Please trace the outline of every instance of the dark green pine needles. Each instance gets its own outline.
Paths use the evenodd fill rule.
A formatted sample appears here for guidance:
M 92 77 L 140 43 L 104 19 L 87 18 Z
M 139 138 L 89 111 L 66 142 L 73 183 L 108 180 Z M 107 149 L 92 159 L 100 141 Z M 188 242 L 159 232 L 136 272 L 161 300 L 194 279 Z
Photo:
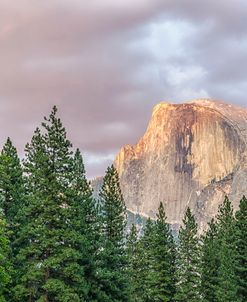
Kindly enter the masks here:
M 239 211 L 236 212 L 236 220 L 233 213 L 233 208 L 230 200 L 226 197 L 222 205 L 219 206 L 218 214 L 215 221 L 213 220 L 209 223 L 209 227 L 206 233 L 203 237 L 202 258 L 202 289 L 203 301 L 208 302 L 228 302 L 233 301 L 242 302 L 246 301 L 245 295 L 246 273 L 246 262 L 243 255 L 246 253 L 246 233 L 244 236 L 244 224 L 246 224 L 246 213 L 244 213 L 245 196 L 241 201 Z
M 80 151 L 77 149 L 74 156 L 73 167 L 73 179 L 71 189 L 71 198 L 73 202 L 73 215 L 73 228 L 81 235 L 78 248 L 81 252 L 81 257 L 79 261 L 80 266 L 83 267 L 86 286 L 86 291 L 83 296 L 86 301 L 101 301 L 99 292 L 97 271 L 99 263 L 98 255 L 100 248 L 100 225 L 98 209 L 93 198 L 92 189 L 86 178 L 86 175 L 82 157 Z
M 166 221 L 166 216 L 164 208 L 163 203 L 160 203 L 158 210 L 157 218 L 155 222 L 154 229 L 152 248 L 151 257 L 151 285 L 151 296 L 153 297 L 153 301 L 166 302 L 170 302 L 174 301 L 175 287 L 175 246 L 172 235 L 170 227 Z
M 175 255 L 176 257 L 175 245 L 170 227 L 166 221 L 166 217 L 164 207 L 162 203 L 160 203 L 156 220 L 154 221 L 148 219 L 144 229 L 144 235 L 138 241 L 135 228 L 133 226 L 129 237 L 128 246 L 128 251 L 132 251 L 132 255 L 130 258 L 130 267 L 131 301 L 142 301 L 149 302 L 153 301 L 162 302 L 170 302 L 174 301 L 175 289 Z
M 101 267 L 99 268 L 99 272 L 102 291 L 102 302 L 107 301 L 112 302 L 129 301 L 128 295 L 129 291 L 127 276 L 127 258 L 125 246 L 126 209 L 120 187 L 118 174 L 114 166 L 110 166 L 107 170 L 100 193 L 100 200 L 102 215 L 102 248 L 100 256 L 101 258 Z
M 18 240 L 18 234 L 20 227 L 23 222 L 23 216 L 22 212 L 24 208 L 25 196 L 25 188 L 22 167 L 20 161 L 18 157 L 16 148 L 13 145 L 9 137 L 2 149 L 0 157 L 0 209 L 2 209 L 5 220 L 6 218 L 5 233 L 5 241 L 8 240 L 9 244 L 9 250 L 8 257 L 5 261 L 13 268 L 9 272 L 12 281 L 8 289 L 5 293 L 5 297 L 7 301 L 11 301 L 12 297 L 11 292 L 19 268 L 15 266 L 16 262 L 16 256 L 19 250 L 20 246 Z M 4 257 L 1 259 L 5 259 L 6 255 L 1 257 Z
M 177 259 L 177 288 L 176 297 L 175 301 L 182 302 L 196 302 L 201 301 L 201 295 L 200 291 L 201 287 L 200 259 L 201 258 L 200 253 L 201 252 L 200 243 L 197 232 L 197 224 L 194 217 L 191 212 L 190 208 L 188 208 L 185 214 L 183 221 L 183 225 L 180 229 L 179 234 L 178 250 Z
M 220 261 L 219 254 L 218 228 L 217 224 L 213 218 L 208 225 L 208 229 L 202 238 L 203 242 L 202 251 L 202 262 L 201 260 L 202 271 L 201 284 L 203 299 L 204 302 L 217 302 L 216 290 L 218 286 L 218 278 Z
M 31 142 L 26 148 L 25 170 L 28 190 L 27 199 L 27 204 L 24 211 L 24 222 L 20 229 L 19 240 L 21 247 L 17 257 L 19 268 L 19 277 L 16 283 L 15 292 L 15 300 L 20 301 L 56 301 L 67 302 L 72 301 L 76 302 L 82 301 L 88 289 L 84 277 L 84 270 L 80 263 L 84 253 L 83 243 L 84 237 L 80 230 L 80 225 L 76 229 L 74 223 L 76 217 L 74 213 L 78 213 L 78 200 L 73 199 L 77 195 L 73 192 L 72 181 L 74 164 L 71 149 L 71 144 L 66 137 L 66 132 L 60 120 L 56 115 L 57 110 L 55 106 L 48 119 L 46 117 L 41 129 L 36 129 Z
M 217 217 L 218 231 L 218 247 L 219 263 L 217 279 L 218 279 L 216 289 L 216 297 L 218 302 L 228 302 L 237 301 L 237 287 L 238 289 L 236 274 L 237 255 L 236 246 L 236 242 L 235 221 L 233 213 L 233 208 L 231 203 L 227 197 L 226 197 L 223 203 L 219 208 Z
M 130 297 L 130 301 L 133 302 L 139 302 L 143 301 L 142 297 L 144 290 L 143 280 L 142 276 L 143 271 L 145 270 L 143 260 L 142 258 L 143 252 L 141 248 L 140 240 L 138 240 L 138 232 L 136 227 L 137 226 L 133 224 L 127 238 L 127 248 L 128 264 L 127 269 L 129 285 Z
M 238 287 L 238 298 L 239 298 L 241 302 L 247 301 L 247 199 L 244 195 L 240 202 L 239 210 L 236 213 L 236 235 L 237 257 L 237 270 L 236 268 Z
M 3 302 L 8 302 L 9 293 L 11 282 L 11 272 L 12 272 L 10 259 L 11 253 L 10 246 L 10 242 L 8 237 L 7 224 L 3 213 L 1 209 L 0 210 L 0 301 Z
M 150 302 L 152 301 L 152 294 L 153 268 L 152 270 L 153 264 L 153 260 L 152 256 L 153 250 L 154 235 L 155 229 L 154 231 L 155 226 L 154 221 L 149 218 L 146 223 L 144 229 L 144 233 L 143 237 L 140 238 L 140 260 L 142 264 L 142 269 L 140 269 L 140 281 L 142 284 L 141 301 Z
M 22 207 L 24 202 L 25 194 L 24 196 L 25 191 L 24 186 L 23 173 L 20 161 L 18 157 L 16 148 L 13 145 L 9 137 L 2 149 L 0 157 L 0 206 L 3 210 L 6 217 L 7 222 L 14 227 L 14 223 L 17 218 L 16 216 L 18 212 Z

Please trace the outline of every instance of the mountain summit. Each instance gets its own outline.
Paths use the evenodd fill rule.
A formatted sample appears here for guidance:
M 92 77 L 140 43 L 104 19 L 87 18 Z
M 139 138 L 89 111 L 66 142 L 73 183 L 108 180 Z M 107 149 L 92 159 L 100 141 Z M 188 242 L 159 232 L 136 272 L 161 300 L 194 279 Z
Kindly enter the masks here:
M 247 190 L 247 110 L 239 107 L 220 102 L 207 99 L 200 99 L 181 104 L 160 103 L 154 107 L 148 127 L 144 135 L 135 146 L 124 146 L 117 156 L 114 163 L 119 173 L 121 186 L 127 207 L 131 211 L 145 216 L 154 217 L 160 201 L 164 202 L 169 222 L 175 225 L 181 223 L 186 208 L 190 206 L 199 219 L 200 228 L 203 228 L 208 220 L 216 214 L 218 206 L 223 200 L 225 195 L 229 195 L 236 207 L 240 198 Z

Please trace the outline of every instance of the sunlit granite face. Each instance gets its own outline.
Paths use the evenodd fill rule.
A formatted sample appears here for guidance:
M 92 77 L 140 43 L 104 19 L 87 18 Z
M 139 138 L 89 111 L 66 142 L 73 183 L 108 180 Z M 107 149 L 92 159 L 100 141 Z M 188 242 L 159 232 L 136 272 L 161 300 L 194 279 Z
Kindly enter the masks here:
M 225 194 L 229 194 L 236 206 L 240 196 L 247 191 L 247 184 L 244 180 L 247 173 L 246 149 L 247 135 L 247 110 L 219 102 L 203 99 L 181 104 L 160 103 L 154 107 L 151 119 L 145 134 L 135 146 L 128 145 L 122 148 L 115 160 L 115 165 L 119 173 L 123 193 L 128 209 L 146 216 L 154 217 L 160 201 L 165 202 L 168 221 L 174 224 L 180 224 L 186 207 L 190 206 L 200 220 L 200 228 L 204 227 L 209 218 L 216 214 L 218 205 L 222 202 Z M 235 182 L 238 177 L 238 183 Z

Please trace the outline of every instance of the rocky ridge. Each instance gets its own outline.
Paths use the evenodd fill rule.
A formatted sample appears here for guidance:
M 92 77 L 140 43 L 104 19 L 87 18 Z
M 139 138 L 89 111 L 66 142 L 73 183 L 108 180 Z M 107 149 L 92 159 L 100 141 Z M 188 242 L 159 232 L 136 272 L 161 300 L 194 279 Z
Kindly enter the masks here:
M 154 217 L 160 200 L 165 203 L 168 220 L 173 225 L 180 225 L 187 205 L 191 207 L 198 218 L 200 228 L 204 228 L 208 220 L 216 214 L 218 206 L 223 200 L 226 193 L 232 200 L 236 209 L 240 197 L 247 192 L 247 109 L 242 108 L 221 102 L 207 99 L 200 99 L 182 104 L 161 103 L 155 106 L 147 129 L 144 135 L 135 146 L 128 145 L 123 147 L 115 159 L 114 163 L 119 173 L 121 186 L 127 207 L 131 212 L 150 217 Z

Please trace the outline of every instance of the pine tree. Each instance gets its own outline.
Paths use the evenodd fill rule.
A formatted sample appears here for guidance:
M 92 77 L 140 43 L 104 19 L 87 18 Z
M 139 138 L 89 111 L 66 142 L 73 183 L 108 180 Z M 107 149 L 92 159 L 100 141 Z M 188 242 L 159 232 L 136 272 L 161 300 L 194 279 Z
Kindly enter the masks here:
M 173 241 L 172 233 L 169 225 L 166 221 L 166 217 L 164 208 L 163 203 L 160 203 L 158 210 L 157 219 L 155 223 L 153 242 L 151 254 L 151 266 L 152 278 L 150 288 L 151 286 L 151 293 L 153 301 L 165 302 L 169 302 L 174 301 L 175 287 L 175 245 Z
M 80 263 L 82 256 L 81 250 L 84 238 L 79 233 L 74 224 L 75 220 L 74 213 L 78 209 L 73 209 L 76 203 L 73 199 L 74 195 L 71 190 L 73 174 L 73 161 L 71 148 L 71 144 L 67 139 L 65 129 L 56 114 L 58 110 L 54 107 L 48 119 L 46 117 L 41 130 L 37 128 L 31 142 L 26 148 L 25 171 L 27 175 L 27 185 L 28 189 L 27 204 L 23 212 L 25 221 L 21 227 L 19 234 L 19 243 L 21 247 L 17 257 L 17 261 L 20 268 L 16 287 L 15 288 L 15 296 L 17 301 L 44 301 L 46 302 L 57 301 L 65 302 L 72 301 L 76 302 L 83 301 L 87 288 L 84 278 L 84 271 Z
M 247 301 L 247 199 L 244 195 L 240 202 L 239 209 L 236 213 L 236 234 L 237 256 L 237 267 L 236 271 L 237 273 L 238 293 L 238 297 L 241 302 Z
M 144 232 L 143 236 L 140 240 L 140 263 L 142 264 L 140 268 L 140 279 L 142 283 L 142 291 L 140 295 L 141 301 L 146 302 L 152 302 L 153 296 L 152 298 L 153 272 L 153 264 L 152 259 L 153 251 L 154 247 L 153 247 L 155 231 L 155 223 L 149 218 L 148 218 L 144 227 Z
M 86 174 L 82 156 L 79 150 L 77 149 L 74 156 L 73 167 L 73 183 L 72 187 L 73 203 L 73 213 L 74 221 L 73 223 L 74 227 L 82 237 L 81 248 L 82 252 L 82 256 L 80 260 L 80 264 L 84 271 L 84 277 L 87 284 L 87 291 L 85 297 L 85 301 L 100 301 L 100 295 L 98 287 L 97 269 L 99 264 L 97 260 L 100 244 L 100 225 L 98 217 L 98 209 L 93 196 L 92 188 L 86 178 Z
M 219 251 L 218 232 L 217 225 L 213 218 L 208 225 L 208 229 L 206 233 L 203 237 L 202 258 L 202 285 L 201 285 L 203 297 L 203 301 L 208 302 L 217 302 L 216 291 L 218 284 L 219 259 Z
M 122 194 L 121 192 L 118 174 L 114 166 L 110 166 L 107 170 L 100 193 L 100 202 L 102 206 L 102 233 L 103 237 L 101 258 L 102 260 L 102 266 L 99 272 L 102 284 L 102 292 L 101 301 L 119 301 L 129 301 L 128 296 L 128 287 L 126 267 L 127 267 L 127 258 L 124 243 L 125 237 L 126 215 L 126 210 Z
M 8 138 L 1 152 L 0 159 L 0 206 L 3 210 L 6 217 L 8 223 L 13 227 L 16 219 L 17 212 L 22 208 L 24 201 L 24 188 L 23 173 L 20 161 L 18 157 L 17 151 L 11 142 L 10 138 Z
M 16 148 L 13 145 L 9 137 L 2 149 L 0 157 L 0 206 L 3 210 L 7 223 L 6 229 L 8 234 L 8 238 L 10 242 L 10 248 L 9 261 L 13 268 L 11 271 L 11 276 L 12 282 L 14 282 L 16 275 L 18 267 L 15 267 L 15 257 L 20 247 L 18 241 L 18 231 L 22 222 L 23 218 L 22 212 L 24 207 L 25 197 L 25 191 L 22 167 L 20 161 L 18 157 Z M 7 300 L 12 300 L 11 292 L 9 291 L 7 298 Z
M 127 244 L 128 266 L 128 278 L 130 286 L 130 301 L 133 302 L 140 302 L 142 301 L 143 287 L 142 272 L 144 268 L 143 269 L 143 264 L 141 260 L 142 254 L 140 243 L 138 239 L 138 237 L 136 225 L 133 224 L 127 239 Z
M 3 213 L 1 209 L 0 210 L 0 302 L 6 302 L 8 301 L 7 296 L 8 298 L 10 288 L 11 280 L 11 263 L 9 257 L 10 259 L 10 242 L 8 236 L 7 224 Z
M 188 208 L 185 214 L 183 221 L 184 226 L 180 228 L 179 235 L 179 241 L 177 261 L 177 278 L 176 301 L 180 302 L 196 302 L 201 301 L 201 295 L 200 291 L 201 285 L 201 277 L 200 266 L 201 250 L 200 243 L 197 232 L 197 224 L 194 217 L 191 212 L 190 208 Z
M 218 246 L 219 260 L 218 278 L 216 290 L 216 296 L 218 302 L 228 302 L 237 301 L 237 291 L 236 266 L 236 259 L 237 255 L 236 246 L 236 236 L 235 221 L 233 213 L 233 209 L 230 201 L 227 196 L 223 203 L 219 208 L 217 217 L 218 227 L 218 238 L 219 242 Z

